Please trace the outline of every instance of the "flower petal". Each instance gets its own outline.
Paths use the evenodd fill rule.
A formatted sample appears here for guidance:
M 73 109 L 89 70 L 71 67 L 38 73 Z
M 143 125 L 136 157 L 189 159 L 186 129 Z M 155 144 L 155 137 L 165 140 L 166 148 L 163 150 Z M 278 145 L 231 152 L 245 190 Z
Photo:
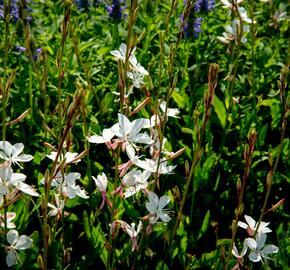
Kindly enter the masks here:
M 245 215 L 244 216 L 244 217 L 250 228 L 253 229 L 255 228 L 256 222 L 251 216 Z
M 261 253 L 266 254 L 278 253 L 279 249 L 277 246 L 270 244 L 272 245 L 266 245 L 261 251 Z
M 254 251 L 253 251 L 248 255 L 250 256 L 248 256 L 251 261 L 255 262 L 259 262 L 261 259 L 261 255 L 258 253 Z
M 12 148 L 11 156 L 14 157 L 16 157 L 22 152 L 24 148 L 24 144 L 20 143 L 17 143 L 13 145 Z
M 16 254 L 15 250 L 10 250 L 7 252 L 6 261 L 8 267 L 9 267 L 13 266 L 16 262 L 17 256 L 17 252 Z
M 24 250 L 31 247 L 33 242 L 31 238 L 30 237 L 25 235 L 21 235 L 18 240 L 15 246 L 15 249 L 22 250 Z
M 6 239 L 7 237 L 7 240 L 10 244 L 14 246 L 16 243 L 19 237 L 19 235 L 17 231 L 15 230 L 10 230 L 7 234 Z
M 165 195 L 164 195 L 159 199 L 158 210 L 162 210 L 170 201 L 170 200 L 169 196 Z

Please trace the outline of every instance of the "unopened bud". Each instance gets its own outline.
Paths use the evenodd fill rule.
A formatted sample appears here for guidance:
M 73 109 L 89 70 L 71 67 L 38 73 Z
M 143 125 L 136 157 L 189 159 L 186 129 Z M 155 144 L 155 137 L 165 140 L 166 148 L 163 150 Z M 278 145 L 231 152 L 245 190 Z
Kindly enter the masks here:
M 270 171 L 267 176 L 266 185 L 266 189 L 267 191 L 270 187 L 272 182 L 273 177 L 273 173 L 274 172 Z

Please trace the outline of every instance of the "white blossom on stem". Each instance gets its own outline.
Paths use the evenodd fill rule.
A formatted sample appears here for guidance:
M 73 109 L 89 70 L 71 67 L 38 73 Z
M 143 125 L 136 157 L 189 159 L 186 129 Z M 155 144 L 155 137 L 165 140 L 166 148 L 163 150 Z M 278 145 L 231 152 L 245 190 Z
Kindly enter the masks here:
M 253 236 L 255 233 L 257 229 L 257 225 L 255 220 L 250 216 L 246 215 L 244 215 L 244 217 L 246 221 L 246 223 L 244 222 L 238 221 L 238 226 L 247 230 L 247 233 L 251 236 Z M 261 221 L 258 229 L 257 233 L 269 233 L 273 231 L 269 228 L 268 229 L 269 222 L 265 222 Z
M 98 190 L 99 191 L 101 192 L 102 197 L 102 201 L 101 205 L 99 209 L 101 210 L 104 206 L 105 202 L 110 206 L 108 207 L 112 207 L 112 205 L 110 201 L 107 197 L 106 190 L 107 190 L 107 186 L 108 182 L 107 177 L 105 173 L 101 173 L 103 174 L 97 176 L 97 178 L 96 179 L 93 175 L 92 177 L 95 183 Z
M 12 190 L 16 188 L 21 191 L 29 195 L 34 196 L 39 196 L 39 195 L 34 189 L 34 188 L 25 183 L 26 175 L 25 175 L 21 173 L 13 173 L 13 172 L 12 168 L 8 165 L 11 165 L 9 161 L 0 165 L 0 196 L 5 195 L 7 195 Z
M 255 239 L 251 238 L 246 238 L 245 242 L 247 246 L 251 249 L 251 251 L 249 255 L 249 259 L 254 262 L 258 262 L 260 261 L 263 263 L 269 259 L 270 259 L 269 255 L 272 254 L 278 253 L 279 249 L 277 246 L 270 244 L 272 245 L 265 245 L 266 240 L 267 236 L 265 233 L 260 232 L 256 235 Z
M 19 236 L 18 232 L 15 230 L 10 230 L 7 234 L 7 240 L 10 245 L 5 247 L 7 251 L 6 262 L 8 267 L 10 267 L 17 263 L 19 259 L 18 258 L 18 251 L 24 250 L 29 248 L 31 247 L 33 242 L 31 238 L 29 236 L 23 235 Z
M 64 194 L 68 197 L 70 198 L 74 198 L 78 196 L 82 198 L 87 199 L 90 197 L 86 195 L 86 191 L 83 189 L 78 185 L 76 185 L 76 180 L 80 178 L 81 177 L 80 173 L 74 172 L 68 173 L 67 175 L 63 174 L 59 171 L 53 179 L 51 185 L 51 186 L 56 187 L 58 188 L 60 192 Z M 42 182 L 43 184 L 43 179 Z
M 150 201 L 146 202 L 146 208 L 150 213 L 149 222 L 152 224 L 156 224 L 159 219 L 159 218 L 164 222 L 168 222 L 172 219 L 171 218 L 169 215 L 170 212 L 166 209 L 163 208 L 170 202 L 170 200 L 169 196 L 164 195 L 159 199 L 157 195 L 153 192 L 149 192 L 149 197 L 148 195 L 149 200 Z
M 11 161 L 12 163 L 16 163 L 17 165 L 21 167 L 18 162 L 28 162 L 32 160 L 34 156 L 26 154 L 21 154 L 24 148 L 24 145 L 21 143 L 17 143 L 13 145 L 9 144 L 11 143 L 7 141 L 0 141 L 0 158 L 5 160 L 7 161 Z

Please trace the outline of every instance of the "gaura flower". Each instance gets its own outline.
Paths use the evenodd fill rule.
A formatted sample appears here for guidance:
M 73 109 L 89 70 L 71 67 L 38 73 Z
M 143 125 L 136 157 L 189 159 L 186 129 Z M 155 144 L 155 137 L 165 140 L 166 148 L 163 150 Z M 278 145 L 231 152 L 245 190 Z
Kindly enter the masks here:
M 6 162 L 0 165 L 0 196 L 8 194 L 10 191 L 10 189 L 12 189 L 16 188 L 25 193 L 32 196 L 39 196 L 39 195 L 34 189 L 34 188 L 25 183 L 24 182 L 27 176 L 21 173 L 13 173 L 13 172 L 12 168 L 8 165 L 11 164 Z
M 136 225 L 135 223 L 131 223 L 131 226 L 125 222 L 121 220 L 117 220 L 112 224 L 111 229 L 113 229 L 114 229 L 116 224 L 120 224 L 122 229 L 129 235 L 131 240 L 132 246 L 132 251 L 137 250 L 138 248 L 137 239 L 137 235 L 139 234 L 143 227 L 143 225 L 141 221 L 140 220 L 136 230 Z M 112 230 L 111 231 L 111 233 L 113 233 Z
M 7 141 L 0 141 L 0 158 L 1 158 L 7 161 L 12 161 L 10 162 L 15 163 L 20 167 L 21 167 L 18 162 L 28 162 L 32 160 L 33 158 L 33 156 L 26 154 L 20 154 L 23 150 L 24 149 L 24 145 L 21 143 L 17 143 L 13 145 L 12 145 Z
M 70 152 L 66 152 L 65 155 L 61 154 L 58 157 L 58 161 L 56 162 L 61 163 L 63 159 L 65 159 L 65 163 L 67 164 L 72 163 L 76 163 L 80 161 L 79 158 L 77 161 L 76 158 L 78 155 L 78 153 L 72 152 L 74 153 Z M 57 152 L 56 151 L 52 151 L 49 155 L 46 155 L 48 158 L 54 161 L 55 161 L 57 154 Z
M 55 194 L 55 204 L 57 205 L 54 205 L 50 203 L 48 203 L 48 208 L 49 206 L 52 210 L 49 211 L 47 216 L 49 217 L 52 216 L 57 216 L 57 218 L 60 218 L 62 214 L 64 206 L 65 205 L 64 200 L 60 200 L 59 195 L 60 194 Z
M 166 209 L 163 208 L 170 202 L 170 200 L 169 196 L 164 195 L 159 199 L 157 195 L 153 192 L 149 192 L 149 197 L 148 195 L 149 200 L 150 201 L 146 202 L 146 208 L 150 213 L 149 221 L 151 224 L 155 224 L 159 219 L 159 218 L 164 222 L 169 222 L 171 219 L 169 215 L 169 211 Z
M 130 121 L 125 115 L 119 113 L 118 118 L 119 122 L 114 125 L 111 129 L 114 133 L 119 139 L 119 142 L 123 143 L 122 144 L 123 149 L 125 148 L 126 152 L 130 158 L 135 152 L 134 148 L 135 149 L 137 148 L 136 143 L 148 144 L 152 144 L 154 141 L 150 138 L 148 134 L 144 133 L 140 133 L 140 131 L 143 127 L 148 126 L 149 120 L 144 118 L 140 118 L 135 120 L 131 122 Z
M 110 201 L 107 197 L 106 193 L 108 180 L 107 181 L 107 177 L 105 173 L 101 173 L 103 174 L 97 176 L 97 178 L 96 179 L 93 175 L 92 177 L 95 183 L 97 188 L 101 193 L 102 197 L 102 201 L 101 205 L 99 209 L 101 210 L 104 206 L 105 202 L 110 206 L 108 207 L 112 207 L 112 203 Z
M 247 223 L 245 223 L 240 221 L 239 220 L 237 225 L 242 228 L 246 229 L 248 234 L 251 236 L 252 236 L 255 234 L 257 227 L 256 221 L 250 216 L 246 215 L 244 215 L 244 217 Z M 265 222 L 261 221 L 257 232 L 260 233 L 267 233 L 272 232 L 272 230 L 266 226 L 270 225 L 269 224 L 269 222 Z
M 239 267 L 243 265 L 242 262 L 243 258 L 245 255 L 247 251 L 247 246 L 244 241 L 242 252 L 241 251 L 240 255 L 235 245 L 235 243 L 234 243 L 232 251 L 233 256 L 237 258 L 237 264 L 231 269 L 233 270 L 240 269 Z
M 76 185 L 76 180 L 80 178 L 81 177 L 80 173 L 74 172 L 72 172 L 68 174 L 67 175 L 63 174 L 59 171 L 56 175 L 54 179 L 52 181 L 51 186 L 56 187 L 60 190 L 60 192 L 64 194 L 68 197 L 70 198 L 74 198 L 78 196 L 82 198 L 87 199 L 90 197 L 86 195 L 86 191 L 82 189 L 79 185 Z
M 148 187 L 148 183 L 147 181 L 151 174 L 151 172 L 146 170 L 142 172 L 140 170 L 134 169 L 128 173 L 124 176 L 122 181 L 122 185 L 125 186 L 125 198 L 127 198 L 133 195 L 138 192 L 142 189 L 146 189 L 147 185 Z
M 249 255 L 249 259 L 254 262 L 257 262 L 262 261 L 263 264 L 264 262 L 263 260 L 268 261 L 266 260 L 270 259 L 269 255 L 271 254 L 278 253 L 279 249 L 277 246 L 270 244 L 272 245 L 265 245 L 266 240 L 267 236 L 265 233 L 260 232 L 256 235 L 256 239 L 251 238 L 247 238 L 245 241 L 246 245 L 251 249 L 251 253 Z
M 8 267 L 10 267 L 17 263 L 19 259 L 18 258 L 18 251 L 24 250 L 29 248 L 31 247 L 33 242 L 31 238 L 29 236 L 23 235 L 19 236 L 18 232 L 15 230 L 10 230 L 7 234 L 7 240 L 10 245 L 5 247 L 7 251 L 6 262 Z

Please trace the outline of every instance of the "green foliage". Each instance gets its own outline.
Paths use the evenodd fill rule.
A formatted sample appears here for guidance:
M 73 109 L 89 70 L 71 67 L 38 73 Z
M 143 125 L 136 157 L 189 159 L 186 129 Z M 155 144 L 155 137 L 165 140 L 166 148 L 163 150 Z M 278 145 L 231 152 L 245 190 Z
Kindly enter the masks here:
M 283 69 L 289 68 L 289 3 L 281 1 L 243 1 L 242 5 L 257 23 L 249 26 L 249 32 L 244 31 L 245 43 L 233 38 L 227 45 L 218 40 L 237 13 L 226 10 L 218 0 L 214 9 L 208 12 L 204 10 L 194 15 L 204 17 L 198 38 L 186 37 L 182 28 L 181 15 L 184 10 L 183 0 L 176 1 L 146 0 L 137 2 L 136 18 L 130 23 L 130 4 L 135 1 L 126 1 L 125 16 L 116 22 L 108 16 L 106 5 L 113 1 L 88 1 L 91 7 L 79 9 L 74 1 L 25 1 L 31 10 L 21 12 L 29 13 L 31 20 L 5 21 L 0 15 L 0 120 L 2 140 L 25 145 L 24 153 L 33 155 L 33 160 L 18 167 L 13 163 L 13 172 L 27 175 L 25 183 L 35 187 L 41 196 L 32 197 L 17 190 L 10 197 L 0 195 L 0 223 L 7 211 L 16 213 L 15 224 L 19 235 L 29 235 L 33 241 L 32 248 L 19 252 L 20 261 L 14 269 L 44 269 L 45 240 L 48 246 L 47 269 L 224 269 L 225 264 L 229 270 L 237 263 L 230 250 L 234 241 L 240 252 L 247 234 L 233 225 L 236 217 L 242 221 L 245 213 L 258 220 L 263 208 L 262 221 L 269 222 L 273 232 L 267 237 L 267 243 L 279 246 L 279 251 L 268 264 L 252 263 L 247 255 L 243 258 L 245 269 L 288 269 L 290 253 L 289 209 L 288 192 L 290 183 L 289 134 L 289 73 L 282 79 Z M 117 166 L 129 161 L 119 144 L 113 151 L 104 144 L 90 144 L 87 138 L 114 125 L 122 109 L 120 105 L 120 91 L 123 83 L 129 85 L 131 81 L 127 77 L 123 82 L 121 73 L 124 67 L 109 52 L 118 49 L 122 42 L 135 46 L 137 59 L 149 73 L 140 89 L 133 87 L 133 93 L 125 97 L 125 114 L 132 121 L 138 118 L 150 118 L 154 114 L 163 114 L 158 104 L 165 99 L 169 108 L 179 108 L 178 118 L 169 117 L 158 125 L 158 138 L 167 139 L 163 149 L 169 165 L 177 165 L 172 174 L 157 176 L 155 172 L 150 176 L 148 188 L 127 199 L 120 195 L 126 190 L 117 171 Z M 56 204 L 54 186 L 47 192 L 42 180 L 53 176 L 56 169 L 46 155 L 58 149 L 62 142 L 61 152 L 84 152 L 80 162 L 63 166 L 59 169 L 62 173 L 79 172 L 82 176 L 76 181 L 89 195 L 89 199 L 60 197 L 65 201 L 65 207 L 54 216 L 47 215 L 52 210 L 46 203 Z M 151 224 L 146 205 L 149 190 L 156 192 L 160 198 L 164 194 L 170 195 L 170 221 Z M 143 227 L 137 237 L 138 249 L 132 251 L 132 240 L 119 220 L 129 224 L 143 221 Z M 108 180 L 107 201 L 100 210 L 103 198 L 91 177 L 106 173 Z M 6 269 L 7 242 L 5 225 L 0 226 L 0 269 Z M 209 90 L 209 68 L 211 63 L 220 64 L 213 95 Z M 249 132 L 254 129 L 258 132 L 250 157 L 244 157 L 250 143 Z M 137 155 L 148 158 L 149 145 L 142 149 L 137 144 Z M 243 181 L 246 181 L 241 208 L 238 203 Z M 33 51 L 36 47 L 43 50 L 33 61 Z M 172 154 L 182 148 L 184 152 L 172 161 Z M 150 97 L 148 103 L 135 112 L 142 101 Z M 26 47 L 25 53 L 16 49 L 16 45 Z M 207 93 L 212 98 L 210 104 L 206 104 Z M 288 86 L 281 90 L 281 84 L 288 81 Z M 128 38 L 129 26 L 133 32 Z M 82 101 L 74 106 L 78 98 Z M 249 172 L 245 169 L 250 162 Z M 265 197 L 267 201 L 263 209 Z

